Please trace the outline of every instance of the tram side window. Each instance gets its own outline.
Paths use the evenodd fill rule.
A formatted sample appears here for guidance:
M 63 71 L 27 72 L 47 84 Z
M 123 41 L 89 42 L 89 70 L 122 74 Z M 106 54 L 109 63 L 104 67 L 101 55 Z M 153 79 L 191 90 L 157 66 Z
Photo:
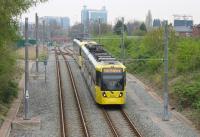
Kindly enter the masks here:
M 126 72 L 124 72 L 124 85 L 126 85 Z
M 97 71 L 96 72 L 96 85 L 101 86 L 101 72 Z

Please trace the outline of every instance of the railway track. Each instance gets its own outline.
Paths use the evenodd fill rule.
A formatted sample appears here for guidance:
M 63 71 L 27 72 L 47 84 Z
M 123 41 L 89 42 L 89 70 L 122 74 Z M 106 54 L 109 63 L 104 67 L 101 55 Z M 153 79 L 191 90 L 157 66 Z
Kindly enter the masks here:
M 86 118 L 85 118 L 83 110 L 81 104 L 79 95 L 77 89 L 73 74 L 69 63 L 67 60 L 67 58 L 65 56 L 64 52 L 62 51 L 58 48 L 59 51 L 63 58 L 64 58 L 66 66 L 67 67 L 70 78 L 71 84 L 73 88 L 73 91 L 77 106 L 80 117 L 80 119 L 82 127 L 84 134 L 84 136 L 89 137 L 90 137 L 88 128 L 86 122 Z
M 128 115 L 124 110 L 125 109 L 122 109 L 120 110 L 122 114 L 128 123 L 130 127 L 133 131 L 137 137 L 142 137 L 141 133 L 139 131 L 135 125 L 131 120 Z
M 73 50 L 69 48 L 66 47 L 62 48 L 66 51 L 64 52 L 70 55 L 74 54 L 73 53 Z M 62 52 L 63 52 L 63 51 L 62 50 Z
M 119 137 L 117 130 L 113 123 L 113 122 L 110 117 L 106 110 L 104 109 L 102 109 L 103 113 L 105 116 L 107 122 L 112 132 L 115 137 Z
M 124 108 L 121 108 L 118 110 L 111 112 L 113 110 L 109 110 L 105 107 L 103 107 L 102 110 L 105 117 L 109 126 L 110 126 L 110 128 L 114 136 L 117 137 L 126 136 L 121 132 L 125 132 L 124 130 L 120 131 L 122 129 L 126 127 L 127 127 L 126 130 L 127 133 L 125 133 L 130 135 L 128 136 L 138 137 L 142 137 L 141 133 L 139 131 L 135 125 L 131 120 L 128 115 L 123 109 Z M 117 116 L 119 117 L 115 118 L 116 116 L 113 115 L 119 115 Z M 123 121 L 122 123 L 119 123 L 119 121 L 120 119 L 120 122 Z M 128 128 L 130 129 L 127 129 Z
M 67 136 L 67 132 L 66 123 L 65 123 L 66 121 L 65 116 L 64 105 L 63 92 L 62 87 L 62 83 L 60 69 L 60 63 L 59 63 L 57 50 L 55 49 L 56 64 L 57 78 L 58 92 L 59 104 L 60 120 L 61 137 L 65 137 Z
M 77 103 L 79 110 L 80 115 L 82 124 L 84 131 L 85 136 L 89 136 L 89 134 L 88 129 L 86 124 L 84 114 L 83 116 L 83 111 L 81 106 L 79 97 L 77 89 L 75 83 L 73 75 L 70 67 L 69 62 L 66 61 L 67 60 L 65 56 L 64 57 L 64 53 L 69 52 L 69 51 L 64 48 L 65 52 L 64 52 L 59 49 L 59 50 L 62 55 L 64 59 L 67 67 L 69 71 L 70 77 L 74 90 L 75 95 L 76 97 Z M 135 137 L 142 137 L 141 133 L 139 131 L 136 127 L 134 123 L 131 120 L 128 115 L 124 110 L 124 109 L 120 107 L 121 108 L 116 111 L 113 113 L 118 113 L 116 114 L 120 115 L 120 119 L 124 119 L 121 121 L 124 121 L 123 124 L 130 129 L 127 130 L 129 131 L 128 134 Z M 120 123 L 116 124 L 118 120 L 117 118 L 117 120 L 113 118 L 112 119 L 113 115 L 109 114 L 110 113 L 109 110 L 104 107 L 101 109 L 109 127 L 112 132 L 113 136 L 118 137 L 123 136 L 122 131 L 120 133 L 120 129 L 119 124 Z M 71 54 L 66 54 L 69 55 Z M 92 96 L 91 93 L 90 95 Z

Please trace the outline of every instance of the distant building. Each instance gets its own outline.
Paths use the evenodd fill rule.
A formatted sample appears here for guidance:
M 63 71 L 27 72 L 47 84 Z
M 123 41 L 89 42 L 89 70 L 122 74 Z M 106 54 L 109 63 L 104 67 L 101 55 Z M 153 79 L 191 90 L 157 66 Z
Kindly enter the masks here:
M 154 19 L 153 22 L 153 26 L 154 28 L 158 28 L 162 26 L 161 21 L 160 19 Z
M 174 29 L 179 35 L 184 36 L 192 36 L 192 32 L 193 22 L 192 16 L 188 16 L 184 15 L 183 16 L 181 15 L 174 15 Z
M 198 25 L 197 25 L 193 27 L 192 36 L 195 37 L 200 37 L 200 24 Z
M 81 12 L 81 23 L 83 24 L 84 28 L 84 33 L 88 32 L 89 22 L 89 13 L 86 6 L 84 6 Z
M 68 29 L 70 26 L 70 19 L 67 17 L 61 17 L 61 25 L 64 29 Z
M 82 24 L 87 23 L 98 22 L 99 20 L 100 19 L 102 23 L 107 23 L 107 12 L 105 7 L 101 7 L 103 8 L 99 10 L 89 9 L 88 10 L 86 6 L 85 5 L 83 9 L 81 12 L 81 22 Z
M 51 40 L 61 44 L 62 43 L 69 42 L 69 38 L 64 36 L 55 36 L 51 38 Z
M 70 26 L 70 19 L 67 17 L 58 17 L 48 16 L 44 16 L 46 17 L 42 17 L 39 19 L 39 23 L 42 24 L 43 19 L 44 20 L 46 25 L 56 25 L 62 27 L 64 29 L 68 29 Z
M 86 6 L 85 6 L 84 6 L 81 12 L 81 23 L 84 25 L 85 29 L 84 29 L 86 34 L 87 31 L 88 33 L 89 24 L 95 23 L 100 21 L 102 23 L 107 23 L 107 11 L 105 7 L 101 7 L 103 8 L 99 10 L 89 9 L 88 10 Z
M 148 10 L 148 12 L 146 16 L 145 23 L 146 27 L 148 31 L 151 30 L 152 26 L 152 15 L 150 10 Z

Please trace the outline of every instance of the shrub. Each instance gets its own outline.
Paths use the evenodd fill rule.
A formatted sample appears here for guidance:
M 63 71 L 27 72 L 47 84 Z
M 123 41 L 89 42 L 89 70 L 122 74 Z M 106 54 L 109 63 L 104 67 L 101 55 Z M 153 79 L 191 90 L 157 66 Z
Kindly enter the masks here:
M 177 83 L 174 87 L 174 92 L 176 97 L 177 95 L 177 101 L 178 99 L 179 105 L 181 105 L 183 107 L 189 107 L 191 106 L 195 107 L 199 107 L 200 99 L 200 84 L 199 82 L 189 83 L 181 82 L 183 83 Z
M 178 43 L 177 47 L 176 56 L 175 56 L 177 64 L 176 63 L 177 69 L 177 73 L 185 73 L 183 72 L 198 70 L 200 66 L 200 56 L 199 58 L 200 50 L 200 45 L 199 47 L 200 41 L 195 40 L 191 38 L 182 38 Z
M 199 97 L 198 101 L 196 101 L 193 105 L 193 107 L 197 109 L 199 112 L 200 110 L 200 99 Z
M 0 92 L 0 101 L 1 99 L 3 103 L 10 103 L 11 100 L 15 97 L 17 97 L 18 93 L 18 86 L 16 82 L 10 81 L 9 81 L 7 86 Z

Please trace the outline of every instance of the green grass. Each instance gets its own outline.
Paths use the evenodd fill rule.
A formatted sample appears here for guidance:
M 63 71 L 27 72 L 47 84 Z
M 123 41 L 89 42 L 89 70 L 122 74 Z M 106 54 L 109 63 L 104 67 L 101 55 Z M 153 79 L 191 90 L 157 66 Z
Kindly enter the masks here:
M 35 60 L 36 58 L 36 47 L 30 46 L 29 48 L 28 46 L 29 58 L 31 60 Z M 45 47 L 39 46 L 39 59 L 43 60 L 42 59 L 47 56 L 47 47 Z M 25 48 L 24 47 L 22 48 L 18 48 L 16 52 L 18 60 L 19 59 L 24 59 L 25 57 Z

